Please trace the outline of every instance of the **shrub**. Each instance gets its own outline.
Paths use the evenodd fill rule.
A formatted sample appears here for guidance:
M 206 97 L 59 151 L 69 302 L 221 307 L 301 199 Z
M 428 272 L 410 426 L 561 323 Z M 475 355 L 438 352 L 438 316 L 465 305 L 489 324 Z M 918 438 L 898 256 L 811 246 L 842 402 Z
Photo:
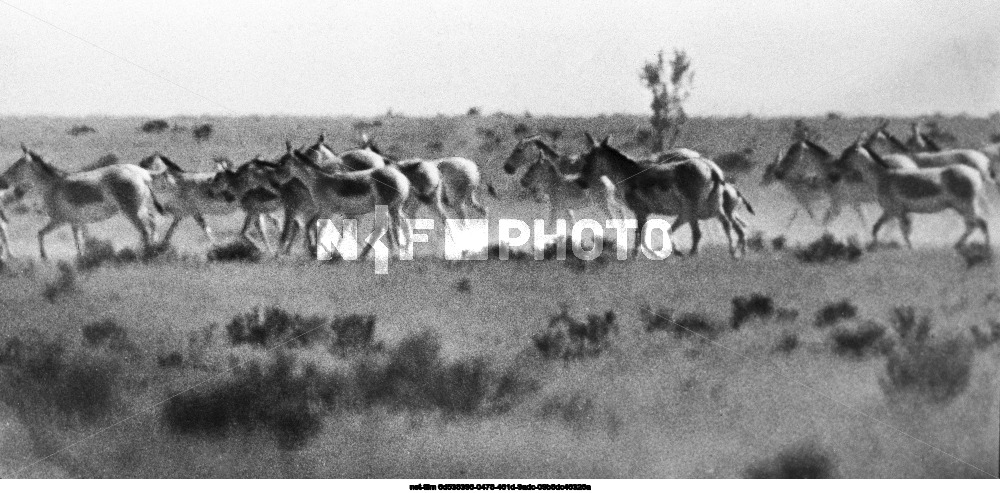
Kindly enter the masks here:
M 886 377 L 880 380 L 883 391 L 891 398 L 904 395 L 917 396 L 935 403 L 945 403 L 955 398 L 968 387 L 975 354 L 971 345 L 964 339 L 955 337 L 939 340 L 928 337 L 933 327 L 929 315 L 925 314 L 918 317 L 913 307 L 897 307 L 894 312 L 894 327 L 900 337 L 899 342 L 889 352 L 886 364 Z
M 744 322 L 753 317 L 765 319 L 773 316 L 775 309 L 773 301 L 771 297 L 760 293 L 754 293 L 747 297 L 736 297 L 732 299 L 732 312 L 731 325 L 733 329 L 738 329 Z
M 116 154 L 112 152 L 113 153 L 108 153 L 102 156 L 97 159 L 92 163 L 82 168 L 81 171 L 93 170 L 105 167 L 111 165 L 116 164 L 120 162 L 120 158 Z
M 765 239 L 763 233 L 760 231 L 756 231 L 747 238 L 746 242 L 747 248 L 754 252 L 759 252 L 765 250 Z
M 169 353 L 163 354 L 157 356 L 157 365 L 162 368 L 177 368 L 182 366 L 184 361 L 183 355 L 178 351 L 170 351 Z
M 595 409 L 594 399 L 580 392 L 574 392 L 568 395 L 562 394 L 551 396 L 544 400 L 540 409 L 540 415 L 544 418 L 557 418 L 571 425 L 578 427 L 582 426 L 594 420 L 596 414 Z
M 212 124 L 206 123 L 197 126 L 192 129 L 192 135 L 196 141 L 201 142 L 209 139 L 212 135 L 214 131 Z
M 985 244 L 972 243 L 974 244 L 966 244 L 959 248 L 958 252 L 965 262 L 968 270 L 978 266 L 991 266 L 993 263 L 993 255 L 991 247 Z
M 862 255 L 861 249 L 853 238 L 846 243 L 836 240 L 832 234 L 826 233 L 819 239 L 811 243 L 804 248 L 798 249 L 795 253 L 796 258 L 803 262 L 810 263 L 822 263 L 840 261 L 856 262 Z
M 984 331 L 977 325 L 970 326 L 970 331 L 973 336 L 973 340 L 977 348 L 985 349 L 1000 341 L 1000 323 L 996 320 L 990 320 L 988 323 L 988 330 Z
M 797 334 L 787 332 L 782 335 L 777 344 L 775 350 L 785 353 L 790 353 L 798 347 L 800 342 Z
M 262 429 L 271 432 L 282 449 L 299 449 L 322 429 L 323 411 L 316 386 L 319 380 L 306 373 L 296 371 L 294 357 L 286 352 L 278 352 L 273 359 L 263 364 L 255 362 L 234 368 L 231 376 L 226 380 L 203 387 L 197 387 L 172 395 L 162 407 L 161 418 L 171 432 L 182 434 L 222 435 L 236 429 L 248 431 Z
M 472 283 L 470 279 L 466 277 L 461 278 L 456 284 L 456 289 L 459 293 L 468 294 L 472 292 Z
M 72 136 L 76 136 L 88 134 L 92 133 L 96 133 L 96 129 L 88 125 L 84 124 L 82 125 L 76 125 L 67 130 L 67 133 Z
M 813 441 L 806 441 L 795 444 L 781 451 L 775 457 L 759 461 L 749 466 L 743 473 L 743 477 L 749 479 L 828 479 L 836 477 L 836 469 L 834 457 Z
M 435 153 L 439 153 L 443 151 L 444 147 L 444 143 L 440 140 L 434 140 L 426 143 L 426 148 L 430 151 Z
M 837 302 L 828 303 L 821 308 L 816 314 L 814 320 L 814 326 L 819 327 L 826 327 L 837 323 L 845 319 L 850 319 L 856 317 L 857 313 L 857 309 L 847 298 Z
M 8 341 L 7 352 L 15 353 L 8 356 L 20 378 L 16 378 L 11 381 L 19 398 L 11 402 L 18 406 L 36 406 L 51 409 L 66 417 L 76 418 L 87 423 L 97 422 L 109 414 L 120 401 L 121 367 L 118 362 L 108 356 L 86 351 L 70 351 L 64 340 L 37 336 L 24 343 L 19 339 Z M 20 409 L 24 412 L 40 412 L 38 407 Z
M 674 328 L 675 337 L 697 336 L 701 339 L 713 339 L 723 332 L 722 326 L 703 314 L 694 312 L 690 312 L 682 314 L 675 319 Z
M 246 344 L 270 347 L 277 345 L 286 345 L 292 347 L 304 347 L 321 340 L 326 343 L 330 336 L 327 319 L 320 317 L 305 317 L 298 314 L 292 314 L 277 306 L 262 310 L 258 307 L 253 308 L 250 312 L 240 315 L 234 316 L 225 328 L 231 344 Z
M 99 321 L 90 323 L 81 328 L 81 334 L 83 338 L 84 345 L 92 347 L 104 345 L 114 350 L 120 350 L 127 349 L 131 347 L 128 337 L 126 328 L 115 320 L 110 318 Z
M 608 338 L 611 333 L 618 333 L 617 317 L 613 311 L 609 310 L 602 315 L 588 315 L 585 321 L 579 320 L 569 314 L 569 309 L 568 305 L 563 305 L 559 314 L 551 316 L 546 330 L 532 335 L 532 341 L 536 349 L 546 358 L 576 359 L 599 356 L 606 348 L 609 342 Z
M 213 262 L 242 262 L 251 263 L 260 261 L 262 257 L 262 253 L 258 247 L 248 240 L 243 239 L 220 245 L 216 245 L 210 248 L 207 254 L 208 261 Z
M 640 318 L 644 324 L 646 332 L 653 332 L 675 330 L 673 319 L 674 317 L 674 310 L 667 308 L 658 308 L 654 311 L 648 304 L 640 307 Z
M 374 314 L 365 315 L 355 314 L 335 317 L 329 324 L 329 329 L 335 336 L 333 343 L 335 348 L 342 350 L 365 349 L 363 348 L 373 347 L 376 318 Z
M 466 115 L 472 117 L 476 117 L 481 116 L 482 112 L 481 108 L 477 106 L 472 106 L 474 107 L 471 107 L 467 110 Z
M 786 238 L 782 235 L 775 237 L 771 240 L 772 249 L 776 251 L 782 251 L 785 247 L 787 242 Z
M 886 331 L 885 327 L 873 321 L 866 321 L 859 324 L 853 329 L 842 326 L 836 328 L 831 335 L 834 346 L 834 351 L 839 354 L 851 354 L 857 357 L 861 357 L 870 349 L 874 348 L 876 344 L 881 340 Z
M 112 243 L 94 238 L 85 238 L 84 254 L 76 259 L 77 269 L 86 272 L 106 266 L 117 266 L 150 262 L 156 260 L 164 261 L 181 259 L 180 254 L 170 245 L 159 244 L 146 247 L 139 251 L 129 248 L 115 249 Z
M 161 119 L 155 119 L 144 122 L 140 127 L 140 130 L 145 133 L 160 133 L 170 128 L 169 122 Z
M 42 294 L 50 303 L 54 303 L 60 298 L 76 291 L 77 287 L 76 285 L 77 275 L 76 270 L 70 262 L 63 261 L 59 261 L 57 265 L 58 273 L 55 280 L 46 284 Z

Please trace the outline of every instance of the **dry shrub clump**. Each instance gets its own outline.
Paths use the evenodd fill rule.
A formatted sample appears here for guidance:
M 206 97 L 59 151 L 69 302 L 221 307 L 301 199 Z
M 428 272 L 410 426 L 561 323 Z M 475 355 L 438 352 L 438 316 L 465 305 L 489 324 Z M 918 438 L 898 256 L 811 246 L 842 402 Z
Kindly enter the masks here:
M 207 260 L 210 262 L 239 262 L 250 263 L 259 262 L 262 257 L 262 253 L 260 249 L 250 241 L 244 240 L 238 240 L 229 243 L 212 246 L 207 253 Z
M 731 325 L 733 329 L 737 329 L 745 322 L 753 317 L 764 319 L 770 318 L 775 312 L 775 307 L 772 297 L 759 293 L 754 293 L 747 297 L 743 297 L 739 296 L 732 299 L 732 312 Z
M 248 344 L 266 347 L 282 346 L 295 347 L 303 347 L 320 344 L 332 350 L 347 350 L 373 347 L 376 319 L 375 315 L 351 314 L 330 319 L 320 316 L 306 316 L 290 313 L 278 307 L 263 309 L 256 307 L 249 312 L 234 317 L 225 327 L 231 344 Z
M 795 254 L 796 258 L 805 263 L 824 263 L 841 261 L 854 262 L 859 260 L 863 252 L 857 241 L 853 238 L 849 239 L 846 243 L 837 240 L 832 234 L 826 233 L 819 239 L 803 247 L 796 250 Z
M 878 323 L 873 321 L 862 321 L 854 327 L 839 326 L 832 332 L 831 336 L 834 346 L 834 352 L 841 354 L 849 354 L 857 357 L 861 357 L 870 352 L 879 349 L 878 344 L 882 339 L 886 332 L 885 327 Z
M 686 312 L 676 316 L 674 310 L 667 308 L 658 308 L 654 310 L 648 306 L 640 308 L 640 317 L 643 321 L 647 332 L 670 331 L 678 338 L 693 336 L 703 340 L 717 338 L 724 330 L 724 326 L 704 314 L 693 312 Z
M 925 313 L 918 316 L 917 312 L 912 306 L 895 308 L 892 325 L 899 337 L 899 342 L 889 350 L 886 365 L 886 376 L 880 381 L 883 391 L 891 398 L 906 396 L 915 397 L 937 403 L 946 403 L 958 396 L 968 387 L 975 354 L 971 343 L 959 337 L 939 339 L 932 336 L 933 324 L 929 315 Z
M 112 243 L 94 238 L 86 238 L 83 255 L 77 258 L 76 266 L 79 270 L 84 272 L 110 266 L 116 267 L 125 265 L 177 261 L 182 259 L 181 255 L 170 245 L 161 244 L 148 246 L 137 251 L 131 248 L 115 249 Z
M 551 316 L 546 330 L 532 335 L 532 341 L 536 349 L 546 358 L 560 358 L 565 360 L 586 358 L 599 356 L 610 344 L 609 335 L 619 331 L 616 314 L 610 309 L 602 315 L 589 314 L 584 322 L 569 314 L 569 306 L 563 305 L 559 314 Z
M 804 441 L 793 445 L 779 452 L 775 457 L 758 461 L 745 469 L 743 475 L 746 479 L 829 479 L 837 477 L 835 458 L 814 441 Z
M 76 291 L 77 272 L 73 265 L 65 261 L 58 261 L 57 266 L 58 272 L 56 277 L 53 281 L 46 283 L 42 293 L 46 300 L 53 303 L 66 296 Z
M 814 326 L 819 327 L 825 327 L 833 325 L 845 319 L 851 319 L 857 316 L 857 308 L 847 298 L 840 301 L 828 303 L 821 308 L 816 314 L 814 320 Z
M 11 370 L 11 392 L 3 397 L 4 401 L 25 415 L 40 416 L 53 412 L 57 415 L 85 423 L 101 422 L 121 403 L 121 387 L 124 371 L 122 362 L 112 354 L 86 348 L 72 347 L 65 339 L 54 339 L 38 335 L 32 335 L 25 338 L 11 338 L 5 344 L 5 349 L 1 364 L 9 365 Z

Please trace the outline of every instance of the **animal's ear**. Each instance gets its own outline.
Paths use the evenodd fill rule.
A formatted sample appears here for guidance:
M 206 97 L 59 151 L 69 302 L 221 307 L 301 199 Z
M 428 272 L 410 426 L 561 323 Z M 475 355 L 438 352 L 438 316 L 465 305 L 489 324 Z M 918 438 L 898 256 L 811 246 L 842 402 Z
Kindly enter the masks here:
M 321 132 L 319 135 L 318 139 L 318 143 L 324 143 L 325 141 L 325 132 Z
M 292 153 L 293 149 L 293 147 L 290 141 L 291 140 L 286 140 L 285 145 L 286 143 L 286 152 L 288 153 Z M 322 133 L 321 136 L 322 138 Z
M 26 146 L 22 141 L 20 144 L 22 151 L 25 155 L 29 155 L 29 151 Z
M 883 118 L 879 123 L 878 128 L 877 126 L 876 131 L 884 131 L 890 123 L 888 119 Z
M 608 135 L 602 140 L 601 145 L 603 147 L 609 147 L 610 145 L 610 135 Z
M 221 159 L 215 161 L 216 167 L 216 171 L 219 172 L 223 172 L 229 169 L 229 164 L 228 160 L 221 160 Z
M 595 148 L 598 146 L 597 142 L 589 132 L 590 131 L 585 131 L 585 136 L 587 140 L 588 144 L 591 148 Z

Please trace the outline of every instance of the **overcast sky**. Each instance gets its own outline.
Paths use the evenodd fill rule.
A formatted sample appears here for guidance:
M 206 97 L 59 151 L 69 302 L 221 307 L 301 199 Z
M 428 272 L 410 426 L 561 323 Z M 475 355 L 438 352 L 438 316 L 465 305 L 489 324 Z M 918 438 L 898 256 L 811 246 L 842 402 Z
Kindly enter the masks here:
M 0 0 L 0 114 L 244 114 L 375 115 L 390 109 L 409 115 L 455 114 L 477 105 L 487 111 L 566 115 L 648 112 L 648 96 L 638 78 L 639 68 L 660 49 L 685 48 L 694 61 L 695 85 L 688 109 L 698 115 L 807 115 L 838 111 L 848 114 L 989 113 L 1000 109 L 1000 0 L 930 0 L 745 1 L 685 0 L 640 2 L 578 1 L 509 2 L 501 1 L 190 1 Z

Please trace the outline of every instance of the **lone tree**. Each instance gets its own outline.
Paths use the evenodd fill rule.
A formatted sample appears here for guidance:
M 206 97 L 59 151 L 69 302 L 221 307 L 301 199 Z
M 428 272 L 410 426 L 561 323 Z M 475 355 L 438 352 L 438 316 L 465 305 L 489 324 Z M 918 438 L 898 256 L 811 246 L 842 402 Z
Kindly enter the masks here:
M 664 51 L 660 50 L 655 61 L 647 61 L 639 77 L 653 94 L 651 106 L 653 113 L 650 121 L 655 133 L 652 145 L 653 151 L 662 151 L 666 147 L 672 147 L 688 117 L 683 108 L 684 103 L 690 95 L 694 73 L 691 69 L 691 60 L 684 50 L 675 50 L 673 57 L 669 62 L 669 80 L 666 76 L 667 66 L 664 56 Z M 670 133 L 669 141 L 665 138 Z

